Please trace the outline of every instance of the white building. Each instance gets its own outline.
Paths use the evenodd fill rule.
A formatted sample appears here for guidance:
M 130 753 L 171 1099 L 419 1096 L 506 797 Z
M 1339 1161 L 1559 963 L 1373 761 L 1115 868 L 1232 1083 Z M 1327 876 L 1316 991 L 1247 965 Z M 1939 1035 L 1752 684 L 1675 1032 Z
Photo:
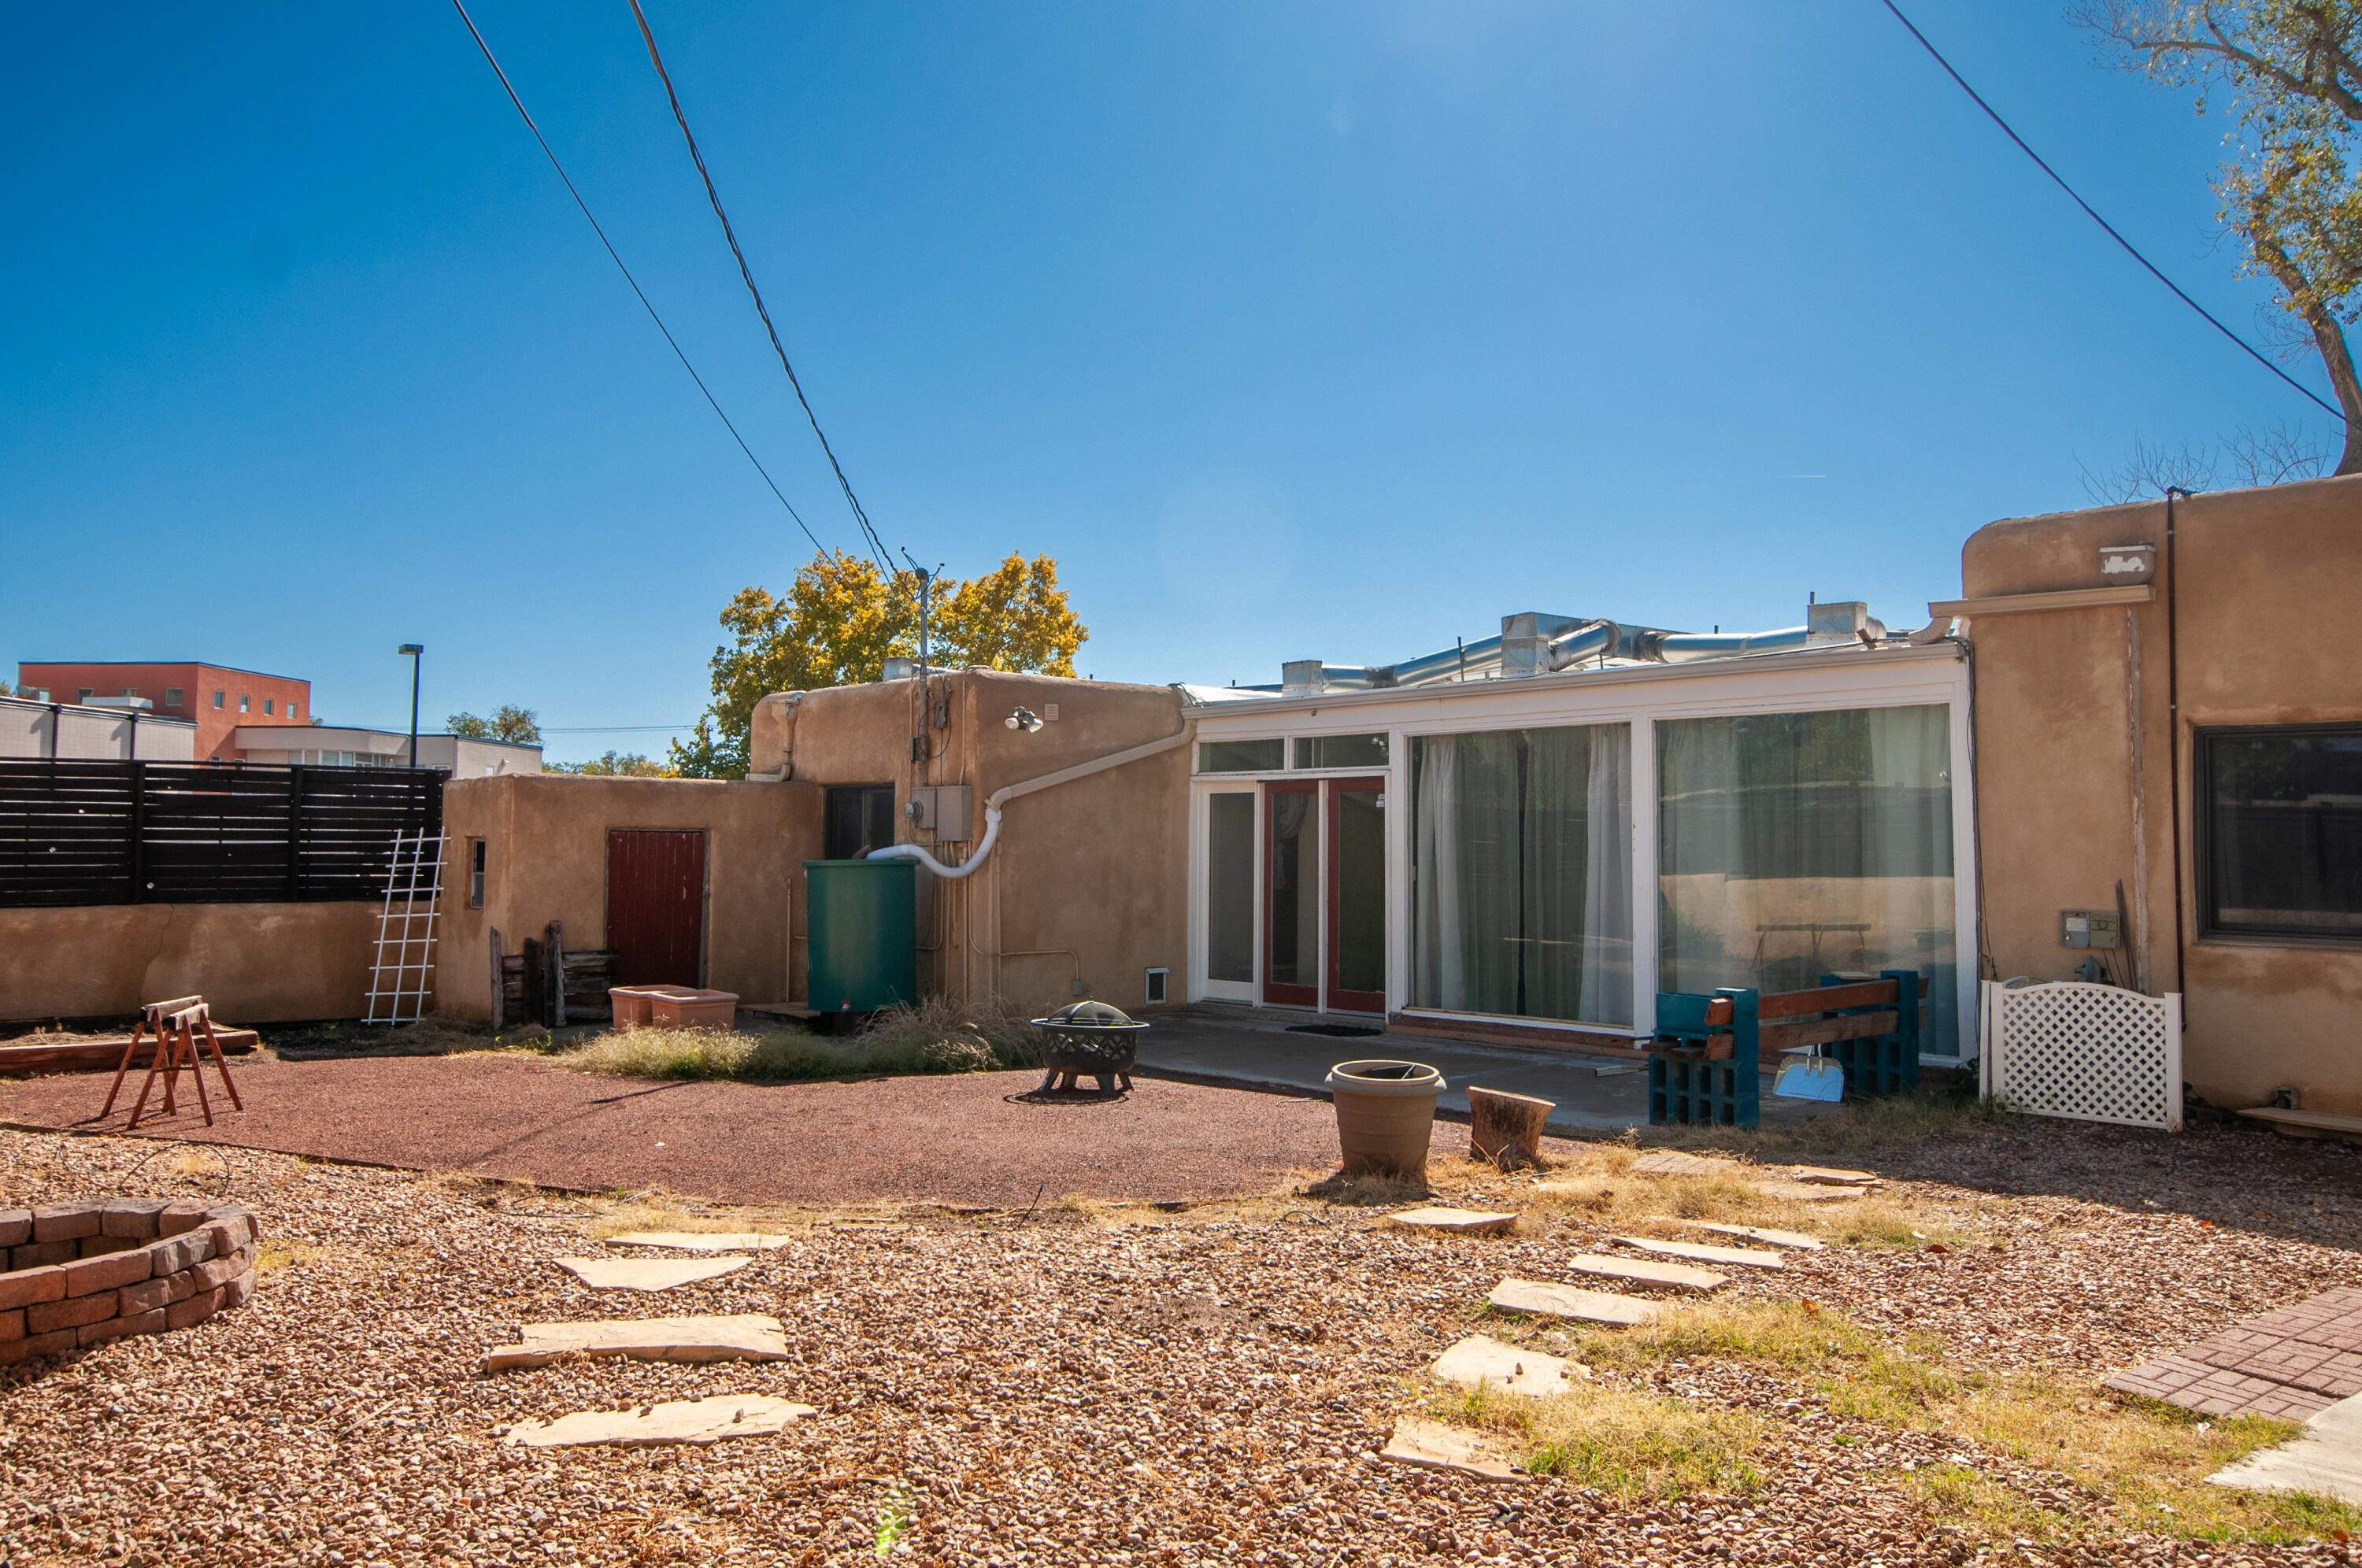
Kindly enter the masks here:
M 193 761 L 196 725 L 192 720 L 156 717 L 151 701 L 138 699 L 105 699 L 86 702 L 50 702 L 0 696 L 0 758 L 116 759 Z
M 1314 1009 L 1561 1044 L 1650 1032 L 1657 993 L 1744 986 L 1772 992 L 1817 985 L 1823 974 L 1913 969 L 1929 983 L 1922 1031 L 1927 1057 L 1946 1062 L 1975 1037 L 1977 922 L 1968 648 L 1937 625 L 1904 638 L 1851 604 L 1814 606 L 1810 626 L 1753 635 L 1682 635 L 1544 615 L 1509 616 L 1502 635 L 1384 669 L 1291 663 L 1279 690 L 1190 689 L 1199 701 L 1190 826 L 1190 998 Z
M 398 767 L 411 765 L 409 734 L 348 726 L 315 725 L 296 730 L 286 726 L 238 726 L 231 740 L 242 759 L 255 764 Z M 421 734 L 417 738 L 417 766 L 446 770 L 454 778 L 544 771 L 540 745 L 462 737 L 446 734 Z

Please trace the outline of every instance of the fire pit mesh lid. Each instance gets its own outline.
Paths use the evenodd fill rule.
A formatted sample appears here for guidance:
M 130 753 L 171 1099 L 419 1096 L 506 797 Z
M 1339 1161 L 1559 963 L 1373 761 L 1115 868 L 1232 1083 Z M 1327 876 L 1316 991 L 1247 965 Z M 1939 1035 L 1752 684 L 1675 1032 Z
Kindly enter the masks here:
M 1083 1031 L 1139 1029 L 1145 1026 L 1112 1005 L 1096 1000 L 1083 1000 L 1056 1010 L 1045 1018 L 1032 1021 L 1036 1024 L 1048 1029 Z

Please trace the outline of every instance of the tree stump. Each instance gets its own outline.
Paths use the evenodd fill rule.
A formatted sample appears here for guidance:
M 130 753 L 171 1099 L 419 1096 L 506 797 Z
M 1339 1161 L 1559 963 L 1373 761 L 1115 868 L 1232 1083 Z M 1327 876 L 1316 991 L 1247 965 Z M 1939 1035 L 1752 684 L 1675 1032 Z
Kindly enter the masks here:
M 1556 1102 L 1533 1097 L 1473 1087 L 1467 1090 L 1471 1111 L 1471 1151 L 1473 1157 L 1506 1166 L 1540 1164 L 1539 1143 L 1549 1113 Z

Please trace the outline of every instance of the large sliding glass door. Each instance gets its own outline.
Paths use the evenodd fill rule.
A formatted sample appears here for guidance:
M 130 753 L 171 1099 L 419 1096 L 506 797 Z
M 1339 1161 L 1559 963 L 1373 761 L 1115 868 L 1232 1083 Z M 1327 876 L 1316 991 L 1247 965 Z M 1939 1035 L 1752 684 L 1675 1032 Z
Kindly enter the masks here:
M 1632 1021 L 1630 730 L 1625 723 L 1419 736 L 1413 744 L 1412 1004 L 1436 1010 L 1616 1025 Z
M 1327 931 L 1329 945 L 1326 1007 L 1336 1010 L 1376 1013 L 1385 1011 L 1386 937 L 1385 855 L 1385 779 L 1330 780 L 1327 786 L 1330 820 Z
M 1264 1001 L 1282 1005 L 1317 1008 L 1319 999 L 1320 878 L 1319 785 L 1311 780 L 1266 785 L 1267 835 L 1266 845 Z

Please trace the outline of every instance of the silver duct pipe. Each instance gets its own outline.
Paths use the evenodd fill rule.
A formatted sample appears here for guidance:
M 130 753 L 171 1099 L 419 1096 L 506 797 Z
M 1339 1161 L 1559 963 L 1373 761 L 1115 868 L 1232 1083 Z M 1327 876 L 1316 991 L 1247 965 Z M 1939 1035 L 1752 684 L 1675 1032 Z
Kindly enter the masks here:
M 1455 680 L 1463 678 L 1479 679 L 1496 671 L 1500 667 L 1503 638 L 1496 635 L 1371 671 L 1374 686 L 1416 687 Z
M 1599 620 L 1571 630 L 1551 640 L 1546 648 L 1546 668 L 1554 673 L 1588 659 L 1617 657 L 1623 640 L 1622 627 L 1610 621 Z
M 1627 651 L 1628 657 L 1650 663 L 1675 664 L 1743 657 L 1751 654 L 1801 650 L 1807 646 L 1808 627 L 1799 626 L 1781 630 L 1744 634 L 1708 634 L 1662 633 L 1636 638 L 1636 646 Z

